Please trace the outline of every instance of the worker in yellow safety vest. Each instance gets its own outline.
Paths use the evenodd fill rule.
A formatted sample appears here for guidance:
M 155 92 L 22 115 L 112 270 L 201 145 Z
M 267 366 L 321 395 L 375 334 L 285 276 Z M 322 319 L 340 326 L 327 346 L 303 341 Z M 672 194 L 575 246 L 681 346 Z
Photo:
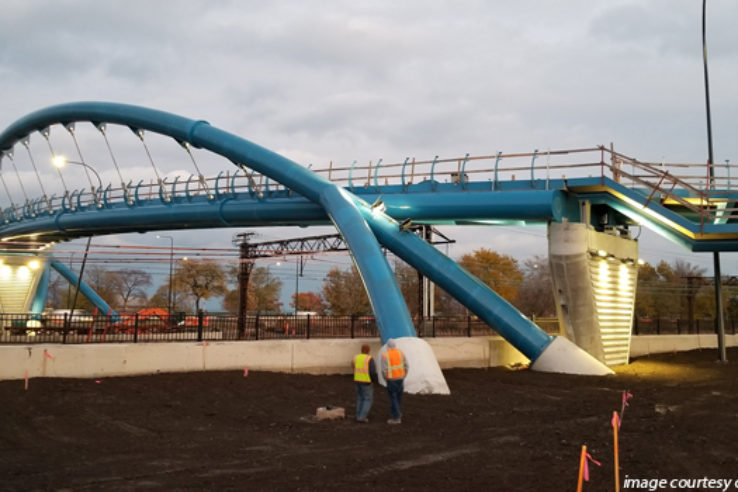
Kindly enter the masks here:
M 353 371 L 357 397 L 356 412 L 356 421 L 362 423 L 368 422 L 368 417 L 373 401 L 373 382 L 376 381 L 376 368 L 373 358 L 369 355 L 370 349 L 369 345 L 365 344 L 361 346 L 361 353 L 353 357 Z
M 382 374 L 386 380 L 388 393 L 390 401 L 390 419 L 386 422 L 389 424 L 400 424 L 402 416 L 401 408 L 402 406 L 402 396 L 404 389 L 404 380 L 408 372 L 409 366 L 407 359 L 403 351 L 397 348 L 394 339 L 387 340 L 387 349 L 382 355 Z

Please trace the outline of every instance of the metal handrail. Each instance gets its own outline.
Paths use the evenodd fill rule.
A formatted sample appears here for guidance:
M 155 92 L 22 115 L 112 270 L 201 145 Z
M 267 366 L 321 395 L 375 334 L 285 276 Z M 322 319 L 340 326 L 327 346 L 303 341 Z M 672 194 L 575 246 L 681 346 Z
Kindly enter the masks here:
M 709 185 L 728 184 L 720 192 L 731 192 L 730 165 L 726 164 L 714 164 L 708 167 L 704 164 L 642 162 L 603 146 L 546 151 L 546 190 L 549 186 L 551 172 L 567 171 L 560 179 L 587 177 L 587 168 L 604 179 L 606 171 L 616 183 L 646 192 L 646 206 L 657 197 L 659 201 L 675 203 L 700 216 L 701 223 L 715 219 L 715 204 L 724 202 Z M 471 182 L 489 182 L 493 190 L 499 189 L 502 181 L 515 181 L 518 175 L 523 176 L 529 173 L 531 189 L 535 187 L 535 160 L 543 154 L 537 151 L 518 153 L 498 153 L 486 155 L 418 160 L 409 157 L 402 161 L 385 163 L 382 159 L 364 166 L 354 160 L 350 165 L 334 166 L 332 162 L 324 169 L 311 169 L 335 183 L 354 189 L 373 185 L 373 191 L 380 191 L 382 182 L 386 185 L 401 185 L 403 190 L 411 191 L 410 186 L 426 181 L 431 183 L 431 190 L 436 190 L 436 183 L 447 182 L 462 183 L 461 189 L 467 189 Z M 222 170 L 212 177 L 206 178 L 200 173 L 188 192 L 188 186 L 176 187 L 177 179 L 168 184 L 166 178 L 140 184 L 130 189 L 123 182 L 117 187 L 108 186 L 99 198 L 85 190 L 75 191 L 73 201 L 65 195 L 44 195 L 41 201 L 33 200 L 35 214 L 54 214 L 60 211 L 86 208 L 102 199 L 101 208 L 108 208 L 118 202 L 126 201 L 131 208 L 149 200 L 162 200 L 169 204 L 193 198 L 204 190 L 212 200 L 211 192 L 215 190 L 215 197 L 224 196 L 223 189 L 232 196 L 244 193 L 261 198 L 292 193 L 282 185 L 270 181 L 260 174 L 246 172 L 246 167 L 236 163 L 244 173 L 226 174 L 224 187 L 219 181 L 223 181 Z M 10 206 L 2 207 L 4 221 L 23 220 L 28 214 L 28 205 L 11 200 Z M 716 173 L 710 177 L 710 170 L 727 170 L 727 177 Z M 725 215 L 735 208 L 725 205 L 719 212 Z M 356 176 L 366 176 L 366 184 L 356 182 Z M 526 187 L 524 178 L 516 188 Z M 134 188 L 136 200 L 130 200 Z M 605 155 L 610 155 L 610 163 L 606 162 Z M 164 186 L 172 188 L 162 193 Z

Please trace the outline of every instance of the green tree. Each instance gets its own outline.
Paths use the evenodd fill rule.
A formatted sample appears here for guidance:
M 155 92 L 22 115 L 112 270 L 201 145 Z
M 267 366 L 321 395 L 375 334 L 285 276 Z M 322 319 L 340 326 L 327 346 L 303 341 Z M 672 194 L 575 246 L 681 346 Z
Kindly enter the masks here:
M 207 299 L 225 294 L 227 291 L 226 274 L 222 268 L 214 262 L 206 261 L 189 260 L 181 262 L 173 276 L 173 284 L 178 289 L 185 291 L 193 297 L 195 305 L 195 312 L 200 311 L 200 304 L 203 299 Z

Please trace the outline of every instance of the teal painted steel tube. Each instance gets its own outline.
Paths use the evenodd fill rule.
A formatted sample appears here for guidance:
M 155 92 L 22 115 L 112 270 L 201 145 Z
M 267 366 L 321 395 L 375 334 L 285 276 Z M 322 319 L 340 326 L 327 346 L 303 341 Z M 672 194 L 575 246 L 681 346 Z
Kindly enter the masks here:
M 328 212 L 332 220 L 349 246 L 367 290 L 371 292 L 370 299 L 383 344 L 391 338 L 416 336 L 404 299 L 393 274 L 371 230 L 362 217 L 361 208 L 368 208 L 363 204 L 353 200 L 347 191 L 337 187 L 325 189 L 321 196 L 321 203 Z
M 107 302 L 98 295 L 89 285 L 82 281 L 80 284 L 80 291 L 102 314 L 106 314 L 110 313 L 111 319 L 117 320 L 119 316 L 107 303 Z M 71 284 L 76 285 L 78 280 L 78 276 L 64 264 L 57 260 L 51 260 L 51 266 Z
M 212 151 L 249 167 L 290 188 L 314 202 L 323 205 L 339 227 L 350 227 L 349 213 L 344 219 L 342 201 L 336 192 L 339 188 L 334 184 L 289 160 L 251 142 L 211 126 L 203 121 L 191 120 L 167 113 L 134 106 L 105 103 L 75 103 L 41 110 L 22 119 L 0 135 L 0 149 L 8 148 L 30 131 L 47 126 L 52 123 L 84 120 L 117 123 L 161 133 Z M 376 241 L 374 234 L 390 249 L 417 268 L 497 329 L 501 334 L 531 359 L 535 359 L 551 338 L 523 317 L 515 309 L 453 262 L 415 236 L 400 234 L 395 221 L 386 216 L 373 216 L 366 204 L 354 199 L 359 210 L 374 232 L 357 227 L 347 233 L 368 242 Z M 386 287 L 379 278 L 368 274 L 361 265 L 368 292 L 379 319 L 392 319 L 391 312 L 396 312 L 392 304 L 386 305 L 376 299 L 384 299 L 379 292 Z M 394 323 L 405 326 L 396 330 L 401 333 L 412 333 L 412 325 L 408 323 L 409 317 L 406 308 L 401 310 L 405 314 L 390 322 L 384 321 L 380 328 L 385 330 Z
M 53 215 L 41 215 L 36 218 L 0 225 L 2 236 L 15 236 L 25 234 L 47 234 L 57 232 L 73 238 L 75 233 L 93 232 L 97 234 L 186 227 L 190 229 L 229 226 L 257 226 L 315 224 L 328 223 L 329 219 L 324 209 L 301 196 L 258 200 L 244 194 L 238 197 L 221 197 L 215 206 L 205 196 L 173 204 L 164 203 L 157 199 L 147 201 L 136 207 L 128 207 L 121 201 L 102 209 L 90 208 L 83 210 L 60 212 Z M 559 191 L 534 191 L 524 192 L 513 191 L 509 192 L 483 192 L 467 193 L 462 197 L 455 193 L 411 193 L 383 194 L 382 198 L 387 207 L 386 214 L 398 220 L 410 218 L 427 222 L 469 220 L 512 219 L 545 221 L 558 219 L 563 209 L 564 194 Z M 359 195 L 370 203 L 377 199 L 377 194 Z M 525 209 L 525 213 L 514 213 L 519 204 L 518 210 Z
M 49 286 L 50 266 L 48 262 L 45 262 L 43 271 L 39 280 L 33 300 L 31 305 L 30 312 L 34 314 L 39 314 L 43 312 L 47 299 Z
M 192 120 L 168 113 L 135 106 L 110 103 L 83 102 L 57 106 L 35 112 L 16 122 L 0 135 L 0 149 L 8 148 L 31 131 L 59 122 L 80 121 L 94 121 L 123 124 L 131 127 L 154 131 L 214 152 L 235 162 L 241 163 L 290 188 L 314 202 L 323 205 L 342 233 L 342 227 L 349 227 L 352 222 L 349 218 L 352 213 L 341 210 L 347 205 L 334 190 L 341 190 L 334 184 L 288 159 L 242 138 L 211 126 L 207 122 Z M 388 286 L 383 276 L 365 270 L 375 268 L 390 271 L 385 258 L 381 258 L 382 267 L 374 256 L 365 264 L 359 263 L 368 293 L 382 330 L 389 330 L 393 333 L 414 333 L 412 323 L 403 300 L 401 309 L 398 302 L 390 302 L 385 294 Z M 345 238 L 352 248 L 359 248 L 366 253 L 371 253 L 365 243 L 373 243 L 379 252 L 376 240 L 368 227 L 348 230 L 351 240 Z M 93 303 L 103 301 L 91 289 L 81 290 Z M 389 337 L 387 333 L 382 332 L 382 339 Z M 355 218 L 360 218 L 360 214 L 354 214 Z M 97 296 L 94 301 L 91 295 Z
M 554 339 L 522 315 L 519 311 L 484 284 L 434 247 L 410 232 L 400 232 L 397 223 L 385 217 L 376 217 L 364 208 L 360 207 L 363 216 L 380 242 L 394 253 L 430 279 L 491 326 L 503 337 L 533 362 Z

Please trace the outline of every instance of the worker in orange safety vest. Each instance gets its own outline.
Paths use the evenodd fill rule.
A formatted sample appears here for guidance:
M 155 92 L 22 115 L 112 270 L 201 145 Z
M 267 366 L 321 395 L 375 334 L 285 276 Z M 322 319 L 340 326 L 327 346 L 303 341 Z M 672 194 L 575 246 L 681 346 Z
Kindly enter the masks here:
M 390 401 L 390 419 L 386 422 L 389 424 L 400 424 L 402 416 L 401 408 L 402 406 L 402 396 L 404 389 L 404 380 L 408 372 L 409 366 L 407 359 L 401 350 L 397 348 L 394 339 L 387 340 L 387 350 L 382 355 L 382 372 L 387 384 L 387 389 Z
M 369 355 L 370 349 L 369 345 L 365 344 L 361 346 L 361 353 L 353 357 L 353 368 L 357 399 L 356 408 L 356 421 L 362 423 L 368 422 L 368 417 L 373 401 L 373 382 L 376 381 L 376 368 L 373 358 Z

